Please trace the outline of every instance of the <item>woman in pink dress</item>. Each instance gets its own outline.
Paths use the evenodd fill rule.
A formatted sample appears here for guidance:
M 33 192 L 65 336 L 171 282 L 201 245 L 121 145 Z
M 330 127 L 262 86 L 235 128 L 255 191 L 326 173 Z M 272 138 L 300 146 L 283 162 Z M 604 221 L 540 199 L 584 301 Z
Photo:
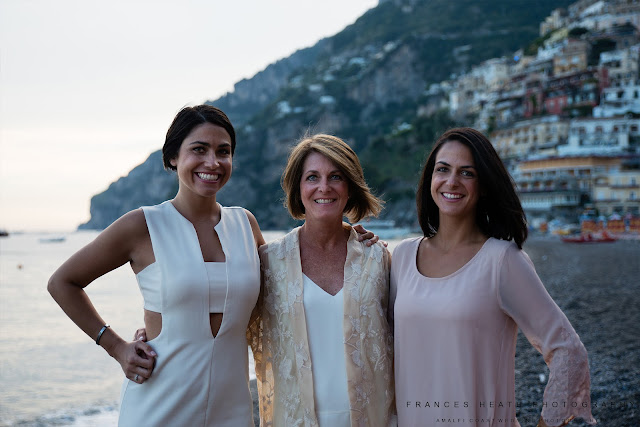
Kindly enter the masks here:
M 394 251 L 391 273 L 391 299 L 393 304 L 396 399 L 399 426 L 517 426 L 515 392 L 515 356 L 517 332 L 519 327 L 534 347 L 542 354 L 550 370 L 540 420 L 527 420 L 526 425 L 553 426 L 565 425 L 576 416 L 592 424 L 596 423 L 591 414 L 589 369 L 586 350 L 568 320 L 546 291 L 522 246 L 527 236 L 526 218 L 510 177 L 489 140 L 478 131 L 468 128 L 458 128 L 447 131 L 438 139 L 424 167 L 417 193 L 418 217 L 424 236 L 403 241 Z

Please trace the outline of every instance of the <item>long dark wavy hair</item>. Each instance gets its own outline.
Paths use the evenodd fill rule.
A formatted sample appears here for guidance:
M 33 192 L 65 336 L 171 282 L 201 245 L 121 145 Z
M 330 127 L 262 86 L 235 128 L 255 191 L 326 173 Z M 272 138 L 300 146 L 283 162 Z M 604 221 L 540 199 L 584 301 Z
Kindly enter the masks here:
M 481 195 L 476 208 L 476 223 L 484 235 L 504 240 L 513 240 L 521 250 L 528 235 L 526 217 L 515 189 L 515 185 L 512 179 L 490 141 L 480 132 L 471 128 L 454 128 L 447 131 L 436 141 L 423 169 L 417 191 L 417 207 L 419 222 L 425 237 L 432 237 L 437 233 L 439 226 L 439 210 L 431 195 L 431 182 L 437 154 L 443 145 L 451 141 L 456 141 L 468 147 L 472 153 L 478 178 Z

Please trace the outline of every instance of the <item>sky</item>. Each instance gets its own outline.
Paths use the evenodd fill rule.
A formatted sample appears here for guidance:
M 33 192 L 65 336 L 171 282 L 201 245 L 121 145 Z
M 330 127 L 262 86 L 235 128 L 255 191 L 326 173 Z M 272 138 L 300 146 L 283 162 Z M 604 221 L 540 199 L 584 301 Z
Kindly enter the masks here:
M 90 198 L 141 163 L 153 152 L 161 148 L 167 128 L 177 112 L 185 105 L 194 105 L 217 98 L 232 90 L 235 82 L 253 76 L 270 64 L 341 30 L 377 4 L 378 0 L 241 0 L 225 1 L 173 0 L 113 0 L 107 3 L 90 0 L 0 0 L 0 228 L 12 231 L 71 231 L 89 219 Z

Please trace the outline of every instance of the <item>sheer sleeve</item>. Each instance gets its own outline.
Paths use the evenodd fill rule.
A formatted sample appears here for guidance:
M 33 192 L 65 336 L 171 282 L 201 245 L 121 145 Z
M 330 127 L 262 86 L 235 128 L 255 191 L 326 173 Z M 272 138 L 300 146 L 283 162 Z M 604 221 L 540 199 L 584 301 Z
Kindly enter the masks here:
M 538 276 L 528 255 L 511 244 L 505 252 L 497 288 L 498 300 L 503 311 L 514 320 L 530 342 L 543 356 L 550 371 L 548 383 L 545 389 L 542 415 L 548 426 L 558 426 L 576 417 L 580 417 L 590 424 L 595 424 L 595 420 L 591 414 L 590 387 L 590 378 L 587 352 L 579 337 L 564 314 L 549 295 Z

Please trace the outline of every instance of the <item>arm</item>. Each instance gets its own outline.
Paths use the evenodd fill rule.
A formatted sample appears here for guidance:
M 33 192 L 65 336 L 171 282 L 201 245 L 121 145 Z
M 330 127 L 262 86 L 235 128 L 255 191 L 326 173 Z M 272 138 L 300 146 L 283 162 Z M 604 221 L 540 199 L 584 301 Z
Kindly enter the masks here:
M 260 271 L 261 275 L 259 296 L 255 306 L 251 314 L 247 329 L 247 340 L 250 347 L 251 347 L 254 354 L 254 359 L 258 357 L 257 350 L 256 351 L 260 327 L 260 309 L 262 305 L 264 280 L 262 268 L 262 262 Z M 257 221 L 254 215 L 249 210 L 245 209 L 245 212 L 249 220 L 257 247 L 258 248 L 266 244 L 266 243 L 260 229 Z
M 249 220 L 256 243 L 256 247 L 258 248 L 266 243 L 262 234 L 258 223 L 254 215 L 248 210 L 244 209 L 247 216 Z
M 140 243 L 148 234 L 143 212 L 139 210 L 126 214 L 106 229 L 92 242 L 77 252 L 55 271 L 48 283 L 48 291 L 72 321 L 94 341 L 106 323 L 97 312 L 84 290 L 87 285 L 97 278 L 129 261 L 133 263 L 140 258 Z M 153 367 L 155 353 L 149 345 L 141 341 L 127 342 L 120 337 L 110 328 L 106 328 L 100 338 L 99 344 L 113 357 L 119 362 L 126 376 L 139 383 L 150 377 Z
M 591 414 L 589 365 L 586 350 L 579 337 L 564 314 L 549 295 L 536 273 L 533 265 L 527 255 L 512 245 L 506 251 L 500 273 L 498 289 L 498 299 L 502 309 L 514 320 L 530 342 L 543 356 L 550 371 L 549 378 L 544 394 L 544 402 L 567 402 L 567 406 L 559 405 L 556 409 L 550 405 L 543 408 L 541 425 L 546 426 L 544 419 L 551 425 L 565 425 L 575 417 L 583 417 L 589 424 L 594 424 L 595 420 Z

